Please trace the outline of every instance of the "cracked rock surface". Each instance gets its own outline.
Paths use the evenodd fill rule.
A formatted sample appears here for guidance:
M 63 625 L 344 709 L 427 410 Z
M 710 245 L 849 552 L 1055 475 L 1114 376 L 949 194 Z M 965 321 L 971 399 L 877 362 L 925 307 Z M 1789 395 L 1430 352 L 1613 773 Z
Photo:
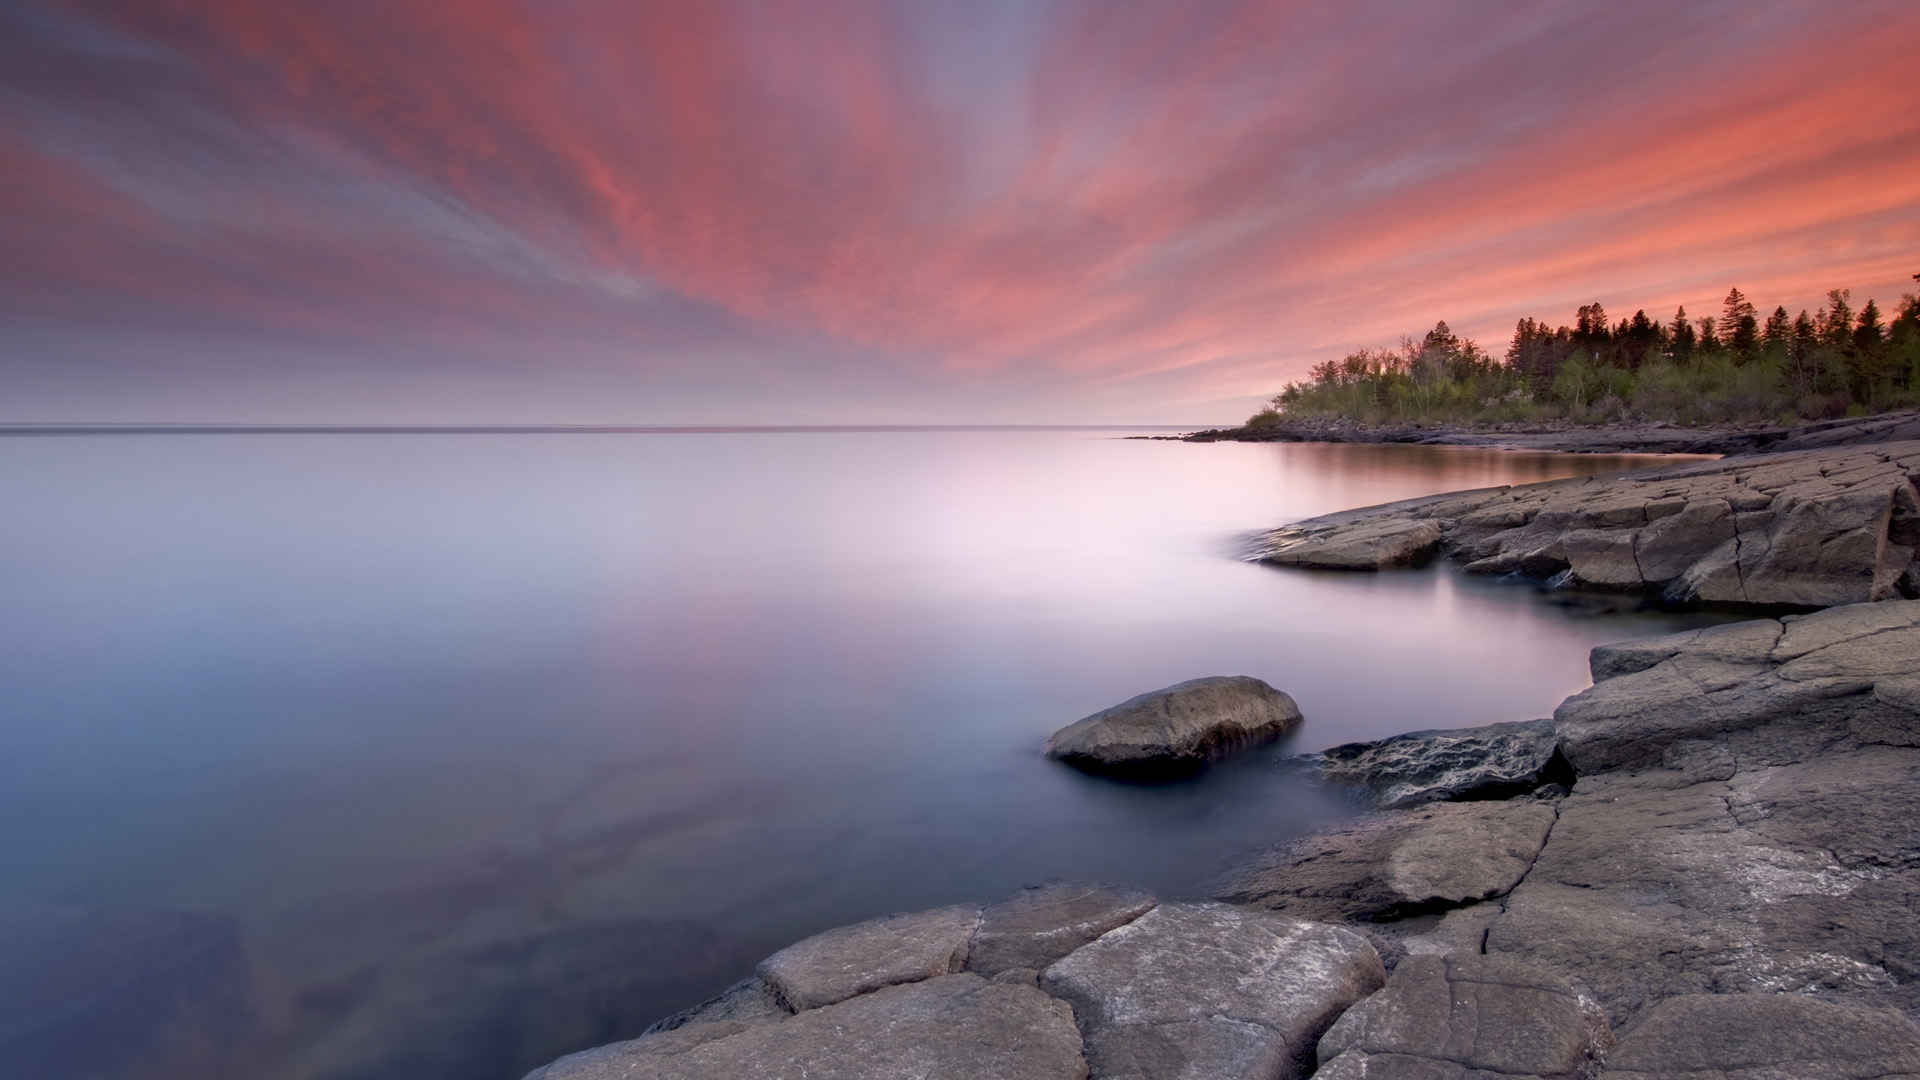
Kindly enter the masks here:
M 529 1080 L 760 1077 L 1285 1078 L 1314 1075 L 1333 1080 L 1596 1080 L 1920 1080 L 1920 658 L 1920 601 L 1895 600 L 1750 621 L 1594 649 L 1593 688 L 1567 700 L 1551 722 L 1404 736 L 1331 754 L 1328 778 L 1372 792 L 1438 800 L 1376 811 L 1272 850 L 1229 874 L 1218 903 L 1160 903 L 1134 890 L 1066 885 L 1031 888 L 997 903 L 892 916 L 814 936 L 768 957 L 753 978 L 631 1040 L 558 1060 Z
M 1574 1080 L 1591 1076 L 1613 1040 L 1608 1022 L 1593 998 L 1561 976 L 1505 958 L 1471 955 L 1409 957 L 1397 967 L 1385 988 L 1347 1011 L 1318 1043 L 1319 1080 L 1456 1080 L 1495 1076 L 1531 1080 Z
M 1725 1080 L 1893 1080 L 1920 1076 L 1920 1027 L 1898 1012 L 1839 1006 L 1796 995 L 1689 995 L 1663 1001 L 1622 1036 L 1601 1080 L 1669 1080 L 1673 1078 Z
M 1221 899 L 1309 918 L 1379 923 L 1502 897 L 1524 878 L 1546 843 L 1556 819 L 1555 806 L 1542 800 L 1433 803 L 1402 812 L 1370 816 L 1336 829 L 1314 834 L 1265 854 L 1227 876 L 1217 894 Z
M 1675 745 L 1715 736 L 1731 751 L 1764 743 L 1774 756 L 1807 756 L 1838 739 L 1920 745 L 1920 705 L 1912 691 L 1920 671 L 1920 602 L 1897 601 L 1832 608 L 1804 616 L 1751 621 L 1595 649 L 1591 661 L 1595 686 L 1562 702 L 1554 717 L 1562 752 L 1580 774 L 1661 763 Z
M 769 958 L 755 978 L 660 1024 L 643 1037 L 565 1057 L 531 1074 L 527 1080 L 610 1080 L 761 1077 L 936 1078 L 1287 1078 L 1307 1076 L 1318 1037 L 1349 1005 L 1383 985 L 1385 968 L 1367 940 L 1352 930 L 1213 903 L 1159 904 L 1136 890 L 1049 884 L 981 908 L 949 908 L 876 920 L 812 937 Z
M 1369 930 L 1410 955 L 1450 952 L 1513 959 L 1584 983 L 1615 1024 L 1630 1024 L 1662 1001 L 1682 995 L 1787 993 L 1920 1016 L 1920 710 L 1920 601 L 1891 601 L 1737 624 L 1599 648 L 1591 656 L 1596 687 L 1566 701 L 1554 719 L 1560 751 L 1579 773 L 1570 793 L 1547 804 L 1537 799 L 1437 804 L 1379 814 L 1292 843 L 1251 862 L 1233 877 L 1225 897 L 1293 912 L 1371 922 Z M 1434 827 L 1434 809 L 1483 823 L 1540 814 L 1545 804 L 1555 816 L 1525 872 L 1507 888 L 1445 907 L 1403 904 L 1388 872 L 1393 853 Z M 1493 865 L 1461 836 L 1448 841 L 1458 865 Z M 1494 845 L 1509 826 L 1466 833 Z
M 1094 1076 L 1168 1080 L 1225 1080 L 1306 1076 L 1318 1038 L 1349 1005 L 1380 987 L 1386 977 L 1380 958 L 1364 938 L 1350 930 L 1221 904 L 1163 904 L 1134 922 L 1109 933 L 1046 969 L 1040 986 L 1071 1004 L 1086 1039 L 1086 1051 Z
M 1656 592 L 1677 603 L 1817 607 L 1911 596 L 1920 585 L 1915 549 L 1920 547 L 1920 441 L 1907 441 L 1741 457 L 1620 474 L 1432 496 L 1309 519 L 1264 534 L 1254 557 L 1293 566 L 1365 570 L 1412 564 L 1443 553 L 1463 563 L 1469 572 L 1525 575 L 1588 588 Z
M 973 974 L 956 974 L 888 987 L 771 1023 L 697 1022 L 666 1032 L 571 1055 L 530 1074 L 528 1080 L 706 1080 L 751 1077 L 767 1080 L 811 1080 L 825 1076 L 851 1080 L 898 1080 L 904 1076 L 964 1080 L 1084 1080 L 1088 1074 L 1070 1007 L 1032 988 L 991 982 Z
M 796 1012 L 831 1004 L 890 985 L 958 972 L 965 964 L 969 942 L 980 921 L 979 907 L 958 906 L 917 913 L 891 916 L 828 931 L 784 948 L 762 962 L 757 972 L 785 1007 Z

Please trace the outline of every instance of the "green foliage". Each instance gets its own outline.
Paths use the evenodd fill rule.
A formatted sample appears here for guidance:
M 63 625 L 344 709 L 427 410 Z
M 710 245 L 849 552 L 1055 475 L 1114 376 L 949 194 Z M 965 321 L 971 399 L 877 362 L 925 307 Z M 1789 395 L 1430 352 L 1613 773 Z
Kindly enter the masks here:
M 1287 385 L 1249 425 L 1273 426 L 1295 417 L 1341 417 L 1371 424 L 1486 424 L 1561 419 L 1584 423 L 1659 421 L 1687 424 L 1788 423 L 1920 404 L 1920 296 L 1906 295 L 1896 317 L 1886 323 L 1870 299 L 1855 318 L 1847 290 L 1832 290 L 1825 310 L 1789 321 L 1785 309 L 1777 307 L 1762 327 L 1755 307 L 1735 288 L 1728 295 L 1722 317 L 1692 320 L 1680 309 L 1669 324 L 1657 324 L 1641 311 L 1611 327 L 1599 302 L 1580 307 L 1574 327 L 1551 328 L 1531 318 L 1520 320 L 1504 358 L 1495 359 L 1441 322 L 1420 339 L 1406 338 L 1398 350 L 1364 350 L 1314 366 L 1307 381 Z

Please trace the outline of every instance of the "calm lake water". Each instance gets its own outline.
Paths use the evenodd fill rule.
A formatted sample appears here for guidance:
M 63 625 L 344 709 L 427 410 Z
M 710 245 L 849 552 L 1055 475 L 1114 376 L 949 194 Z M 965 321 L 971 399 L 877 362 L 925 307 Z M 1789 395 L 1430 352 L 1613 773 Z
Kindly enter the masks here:
M 1044 762 L 1039 745 L 1055 727 L 1141 691 L 1204 674 L 1253 674 L 1293 693 L 1308 721 L 1285 753 L 1416 729 L 1534 718 L 1583 685 L 1591 645 L 1683 626 L 1680 617 L 1552 602 L 1527 586 L 1466 579 L 1446 568 L 1372 576 L 1290 572 L 1237 560 L 1246 532 L 1321 512 L 1436 491 L 1622 469 L 1645 460 L 1394 446 L 1182 444 L 1083 431 L 851 431 L 580 435 L 189 435 L 0 439 L 0 558 L 9 615 L 0 626 L 0 1062 L 46 1076 L 513 1078 L 553 1055 L 624 1035 L 739 978 L 758 957 L 805 933 L 878 914 L 997 895 L 1050 878 L 1101 879 L 1192 895 L 1229 862 L 1338 812 L 1259 756 L 1176 785 L 1123 787 Z

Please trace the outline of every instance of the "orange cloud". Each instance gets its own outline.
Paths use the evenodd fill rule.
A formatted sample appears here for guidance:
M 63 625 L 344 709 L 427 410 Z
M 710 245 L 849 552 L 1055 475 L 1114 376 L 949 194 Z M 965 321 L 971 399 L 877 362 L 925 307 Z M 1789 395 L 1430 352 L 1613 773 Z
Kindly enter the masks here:
M 257 3 L 203 0 L 126 4 L 77 0 L 56 10 L 155 50 L 141 62 L 74 52 L 70 72 L 20 78 L 39 139 L 29 210 L 68 242 L 30 264 L 49 295 L 108 294 L 298 333 L 468 341 L 491 335 L 647 342 L 636 363 L 674 364 L 694 322 L 781 359 L 838 347 L 880 368 L 914 367 L 952 381 L 1154 387 L 1138 405 L 1265 393 L 1329 353 L 1447 320 L 1495 336 L 1523 312 L 1558 320 L 1596 296 L 1613 309 L 1710 308 L 1732 283 L 1767 303 L 1807 304 L 1834 285 L 1893 297 L 1920 240 L 1920 83 L 1908 77 L 1920 16 L 1910 5 L 1872 3 L 1843 21 L 1788 3 L 1618 4 L 1581 12 L 1491 1 L 1443 11 L 1415 3 L 1058 4 L 995 36 L 969 33 L 988 13 L 874 0 L 779 4 Z M 233 163 L 206 169 L 202 207 L 169 168 L 207 158 L 210 137 Z M 160 106 L 129 106 L 149 86 Z

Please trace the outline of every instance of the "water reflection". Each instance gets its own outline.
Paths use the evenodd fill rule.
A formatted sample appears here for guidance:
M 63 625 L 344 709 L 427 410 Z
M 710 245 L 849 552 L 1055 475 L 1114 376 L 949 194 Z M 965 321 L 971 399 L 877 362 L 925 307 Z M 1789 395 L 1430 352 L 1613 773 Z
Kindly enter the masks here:
M 1255 759 L 1167 787 L 1116 786 L 1044 762 L 1038 745 L 1058 725 L 1152 687 L 1204 674 L 1252 673 L 1293 693 L 1309 719 L 1285 752 L 1404 731 L 1538 716 L 1582 684 L 1590 645 L 1679 625 L 1671 615 L 1555 608 L 1518 589 L 1435 571 L 1379 575 L 1294 574 L 1233 559 L 1236 536 L 1307 515 L 1435 491 L 1620 469 L 1632 460 L 1405 446 L 1183 445 L 1051 431 L 566 436 L 246 436 L 17 440 L 6 446 L 0 545 L 16 617 L 0 627 L 0 827 L 11 854 L 0 955 L 0 1047 L 82 1055 L 87 1046 L 55 1037 L 75 1019 L 142 1052 L 83 1066 L 97 1076 L 512 1077 L 557 1053 L 622 1035 L 725 984 L 771 948 L 828 925 L 1074 876 L 1189 893 L 1235 854 L 1273 843 L 1335 811 Z M 114 984 L 105 965 L 74 964 L 56 993 L 17 994 L 89 935 L 140 961 L 146 981 Z

